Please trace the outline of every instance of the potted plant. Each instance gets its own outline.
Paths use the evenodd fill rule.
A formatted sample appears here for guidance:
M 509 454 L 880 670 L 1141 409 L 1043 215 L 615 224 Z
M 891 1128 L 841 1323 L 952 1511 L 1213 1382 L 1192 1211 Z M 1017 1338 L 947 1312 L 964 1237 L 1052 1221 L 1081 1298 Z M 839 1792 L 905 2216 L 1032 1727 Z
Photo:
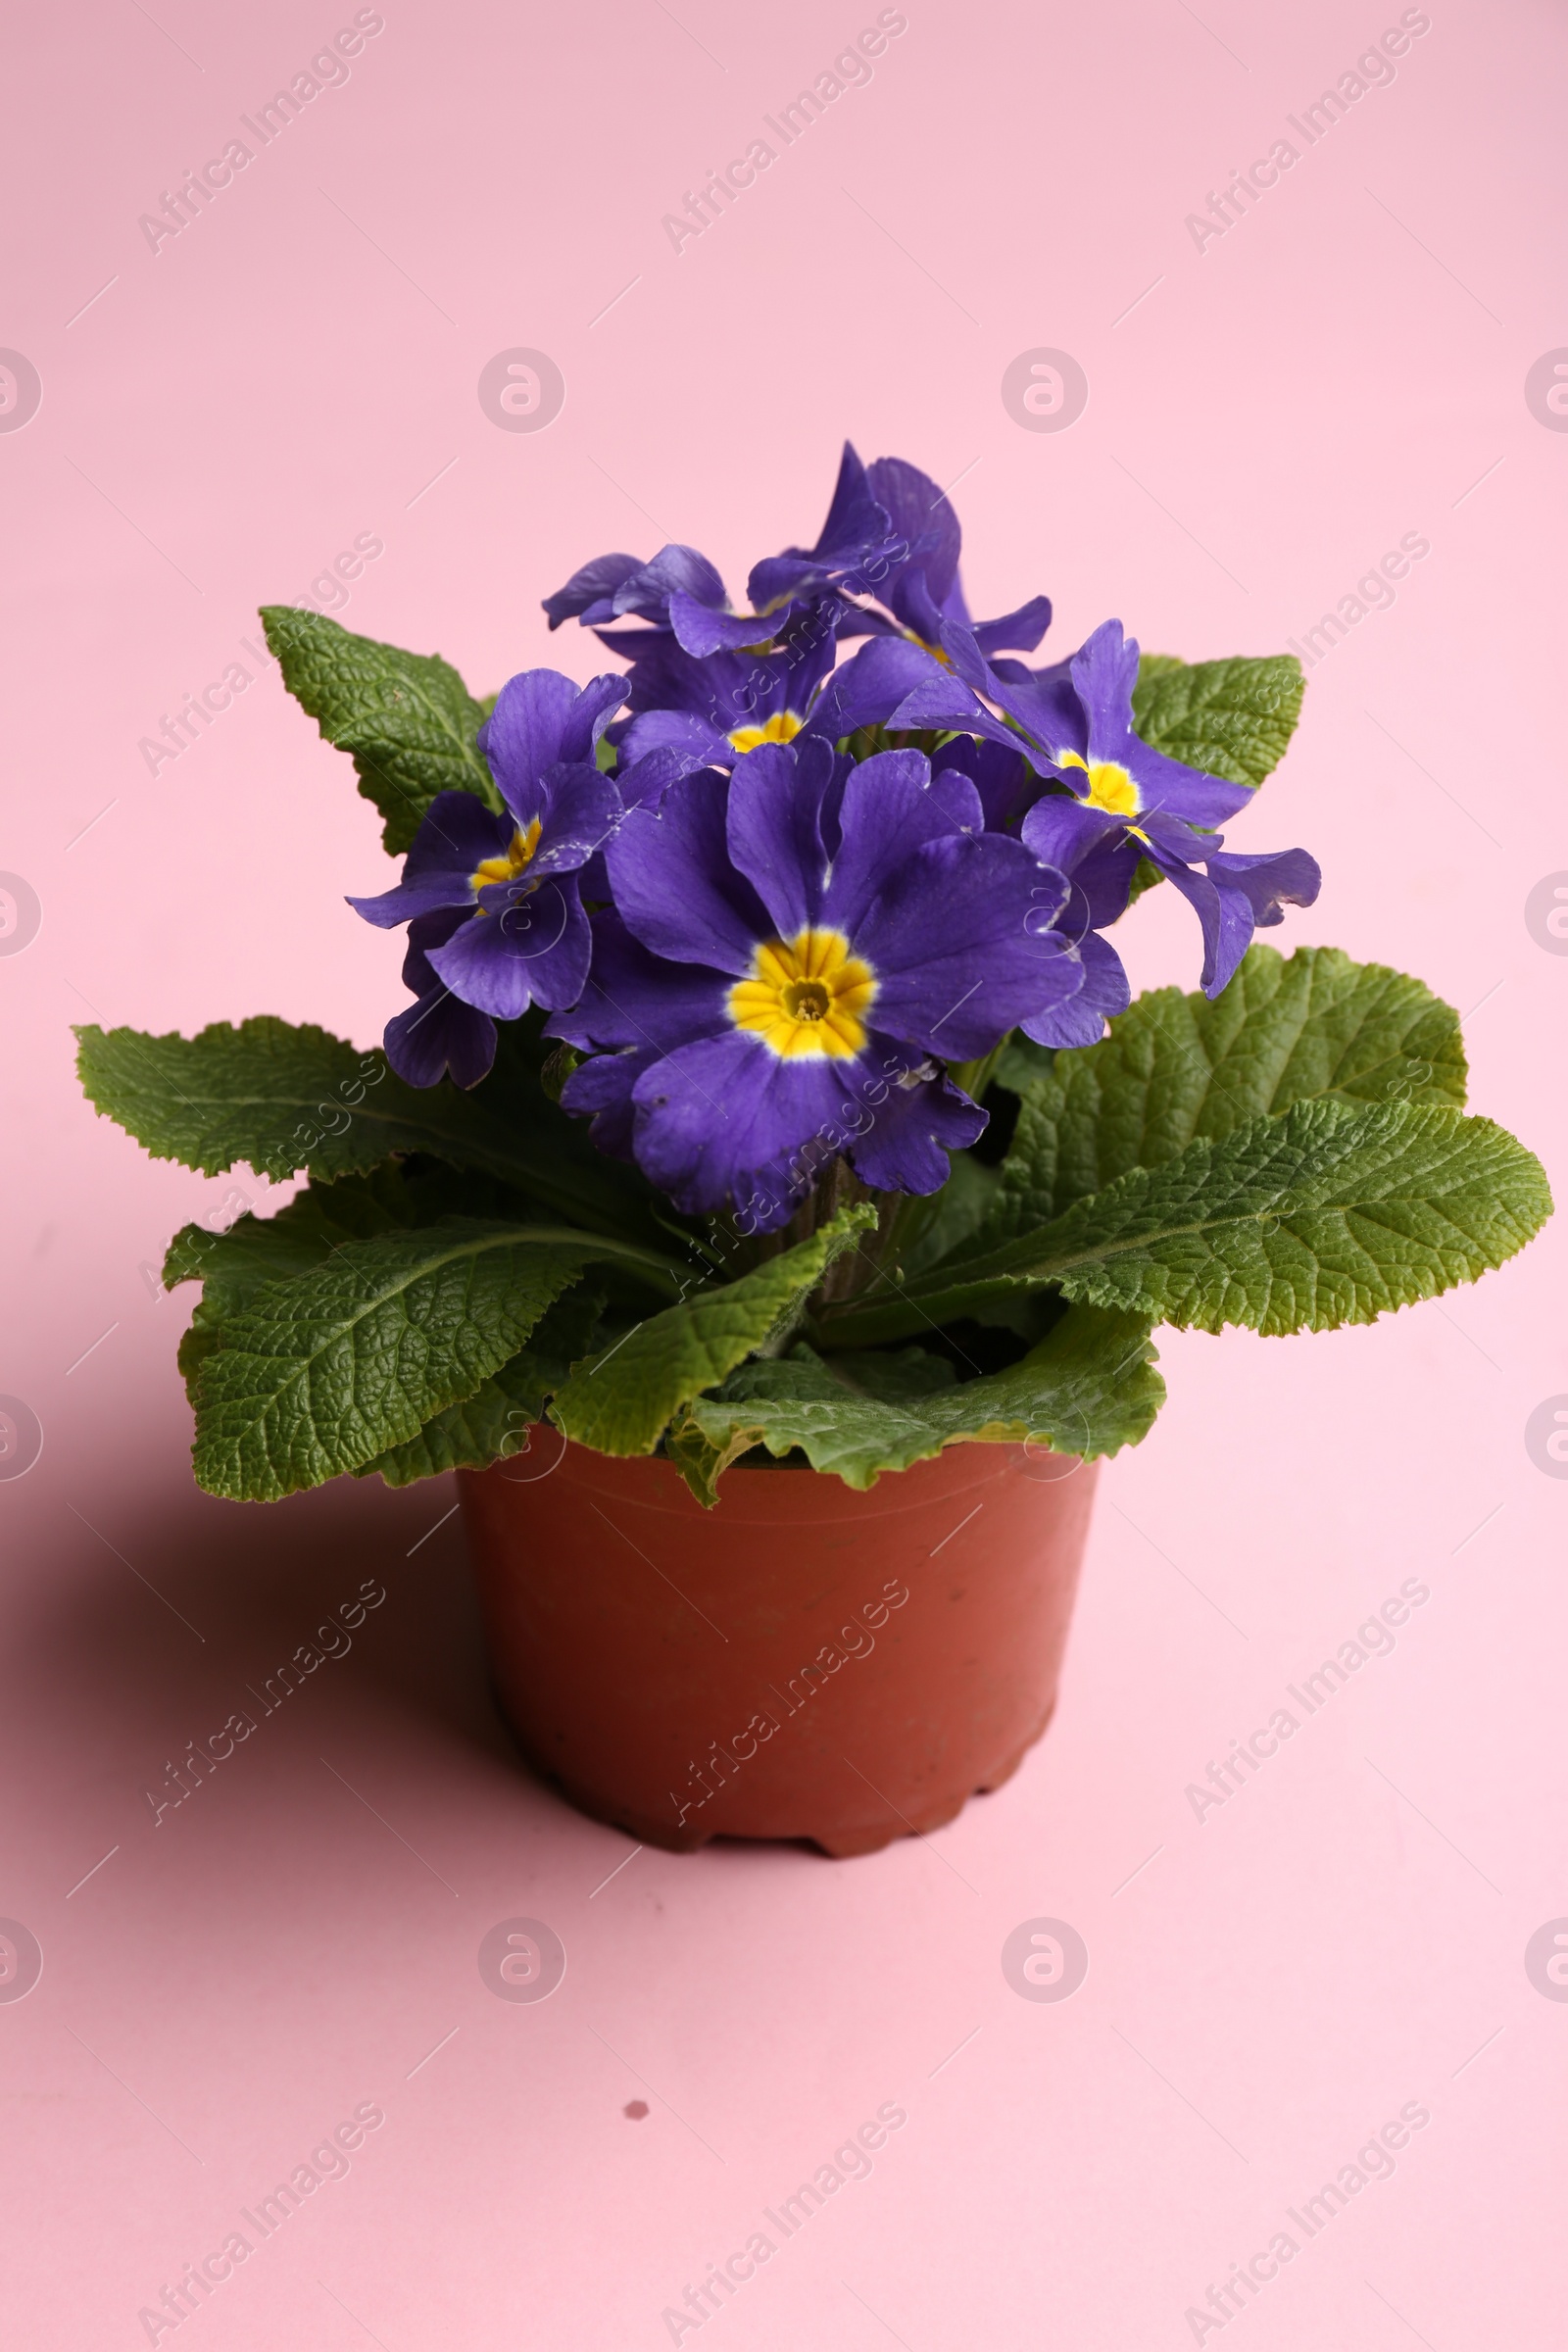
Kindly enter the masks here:
M 164 1279 L 203 1285 L 179 1356 L 195 1414 L 195 1475 L 212 1494 L 267 1502 L 345 1473 L 401 1484 L 456 1469 L 501 1698 L 529 1756 L 585 1810 L 666 1846 L 726 1835 L 805 1838 L 846 1854 L 938 1824 L 1009 1773 L 1050 1717 L 1098 1460 L 1144 1437 L 1161 1402 L 1156 1325 L 1282 1333 L 1366 1321 L 1494 1268 L 1531 1239 L 1551 1206 L 1538 1161 L 1490 1120 L 1466 1115 L 1459 1021 L 1421 982 L 1320 947 L 1283 956 L 1250 941 L 1319 888 L 1308 854 L 1231 849 L 1226 837 L 1287 747 L 1303 690 L 1296 660 L 1145 658 L 1112 619 L 1065 661 L 1031 668 L 1050 604 L 976 623 L 963 601 L 953 507 L 915 467 L 847 451 L 818 542 L 759 563 L 737 614 L 714 568 L 690 547 L 598 558 L 544 603 L 552 628 L 575 618 L 626 665 L 579 686 L 550 667 L 524 671 L 481 704 L 447 662 L 360 638 L 308 610 L 263 611 L 283 682 L 354 764 L 402 872 L 392 889 L 349 902 L 372 924 L 407 927 L 406 1004 L 375 1053 L 265 1015 L 185 1038 L 82 1028 L 79 1068 L 88 1098 L 157 1156 L 309 1181 L 278 1213 L 175 1237 Z M 1186 897 L 1201 937 L 1200 990 L 1130 997 L 1112 929 L 1149 887 Z

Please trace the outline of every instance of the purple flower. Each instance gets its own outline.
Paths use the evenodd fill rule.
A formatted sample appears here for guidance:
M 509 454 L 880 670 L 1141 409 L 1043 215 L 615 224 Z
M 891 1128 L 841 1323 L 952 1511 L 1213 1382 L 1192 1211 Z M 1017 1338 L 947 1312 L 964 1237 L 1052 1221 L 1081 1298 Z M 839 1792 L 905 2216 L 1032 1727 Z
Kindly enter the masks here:
M 1022 818 L 1022 838 L 1032 850 L 1068 875 L 1075 889 L 1064 921 L 1068 932 L 1114 921 L 1126 906 L 1140 857 L 1147 857 L 1192 904 L 1200 918 L 1205 952 L 1200 985 L 1213 998 L 1228 984 L 1256 928 L 1280 923 L 1285 904 L 1311 905 L 1320 889 L 1320 868 L 1304 850 L 1250 856 L 1224 853 L 1217 827 L 1249 803 L 1254 789 L 1187 766 L 1143 743 L 1132 727 L 1132 700 L 1140 650 L 1114 619 L 1102 625 L 1069 661 L 1032 675 L 990 665 L 970 630 L 946 621 L 941 640 L 953 667 L 922 679 L 891 717 L 894 726 L 961 728 L 1026 759 L 1049 787 Z M 1053 1045 L 1088 1042 L 1079 1035 L 1054 1035 L 1049 1022 L 1028 1032 Z M 1108 987 L 1115 953 L 1100 941 L 1092 954 Z M 1072 1030 L 1095 1000 L 1088 987 L 1065 1026 Z M 985 704 L 994 704 L 1012 724 L 998 719 Z
M 794 622 L 774 649 L 693 657 L 667 637 L 635 662 L 628 684 L 633 716 L 620 737 L 621 758 L 639 761 L 660 749 L 682 753 L 689 767 L 726 766 L 764 745 L 787 745 L 806 735 L 834 743 L 858 729 L 886 721 L 898 706 L 940 665 L 929 653 L 906 640 L 878 638 L 835 671 L 838 645 L 826 609 Z
M 671 784 L 659 807 L 631 811 L 605 850 L 613 908 L 595 916 L 593 969 L 581 1002 L 550 1022 L 550 1033 L 600 1053 L 567 1080 L 564 1105 L 595 1116 L 595 1141 L 635 1160 L 688 1213 L 731 1205 L 755 1231 L 776 1227 L 838 1152 L 874 1188 L 930 1193 L 948 1179 L 947 1153 L 976 1141 L 986 1116 L 940 1067 L 981 1056 L 1015 1024 L 1071 996 L 1084 984 L 1085 964 L 1053 926 L 1069 885 L 1019 842 L 987 832 L 976 787 L 955 768 L 936 774 L 918 752 L 889 752 L 854 764 L 818 736 L 794 749 L 768 744 L 738 759 L 732 782 L 706 768 Z
M 765 614 L 779 612 L 786 604 L 872 592 L 872 584 L 903 560 L 905 549 L 902 526 L 869 479 L 852 445 L 846 441 L 830 509 L 813 549 L 791 548 L 755 565 L 747 583 L 756 612 Z
M 948 622 L 971 631 L 981 651 L 989 655 L 1009 647 L 1032 652 L 1050 624 L 1051 600 L 1038 595 L 1012 612 L 980 624 L 971 621 L 959 577 L 961 527 L 949 498 L 929 476 L 903 460 L 881 458 L 859 473 L 866 489 L 888 515 L 897 536 L 897 552 L 891 561 L 874 554 L 845 585 L 878 601 L 902 629 L 942 660 L 948 659 L 941 632 Z M 858 610 L 839 630 L 844 635 L 889 629 L 890 622 L 878 613 Z M 844 469 L 860 468 L 853 448 L 846 443 Z
M 542 600 L 552 632 L 571 616 L 596 629 L 631 615 L 668 627 L 670 597 L 681 594 L 706 609 L 725 611 L 728 599 L 721 576 L 700 551 L 672 542 L 648 563 L 617 552 L 594 560 L 574 573 L 562 589 Z
M 428 949 L 445 944 L 460 923 L 467 919 L 462 907 L 416 916 L 410 923 L 408 949 L 402 970 L 403 983 L 415 994 L 416 1002 L 387 1023 L 383 1044 L 390 1065 L 407 1083 L 419 1087 L 434 1087 L 449 1071 L 456 1085 L 470 1089 L 488 1074 L 495 1057 L 497 1031 L 491 1016 L 466 1004 L 442 981 L 429 962 Z
M 747 583 L 752 612 L 733 612 L 721 576 L 708 559 L 691 547 L 669 544 L 647 564 L 621 552 L 595 559 L 543 603 L 553 630 L 573 615 L 634 663 L 632 709 L 651 709 L 666 676 L 655 666 L 666 648 L 700 660 L 724 653 L 764 659 L 796 648 L 804 622 L 811 645 L 843 636 L 903 635 L 945 662 L 940 630 L 946 620 L 973 629 L 984 652 L 1034 649 L 1050 620 L 1051 605 L 1041 596 L 995 621 L 972 623 L 957 573 L 961 535 L 956 513 L 936 482 L 901 459 L 881 459 L 867 468 L 847 441 L 829 512 L 813 548 L 790 548 L 754 565 Z M 732 689 L 757 663 L 750 660 L 723 682 Z M 637 619 L 652 626 L 612 632 L 610 623 Z
M 811 733 L 835 742 L 860 728 L 886 722 L 898 705 L 950 660 L 940 633 L 948 622 L 972 627 L 957 573 L 960 532 L 952 505 L 930 478 L 899 459 L 878 460 L 868 470 L 847 442 L 828 514 L 813 548 L 791 548 L 755 565 L 747 583 L 753 612 L 734 613 L 718 571 L 697 550 L 672 543 L 647 564 L 619 552 L 591 562 L 544 603 L 553 629 L 573 615 L 631 664 L 626 693 L 632 717 L 612 735 L 623 760 L 638 761 L 657 750 L 678 757 L 688 767 L 726 766 L 764 744 L 787 744 Z M 1035 647 L 1050 618 L 1049 601 L 1038 598 L 1001 620 L 978 624 L 975 641 L 987 650 Z M 873 639 L 854 661 L 835 672 L 841 636 Z
M 506 808 L 500 815 L 463 789 L 437 794 L 421 822 L 396 888 L 378 897 L 349 901 L 365 918 L 382 927 L 419 922 L 404 976 L 423 1003 L 436 986 L 491 1019 L 515 1019 L 535 1001 L 552 1009 L 572 1004 L 586 979 L 591 942 L 577 876 L 621 818 L 618 789 L 594 764 L 594 744 L 625 691 L 624 679 L 603 675 L 581 689 L 557 672 L 539 668 L 509 680 L 479 735 Z M 412 1084 L 433 1084 L 444 1066 L 473 1068 L 483 1033 L 453 1018 L 435 1031 L 417 1005 L 395 1019 L 386 1037 L 389 1059 Z M 444 1041 L 439 1064 L 433 1061 L 438 1037 Z
M 745 615 L 733 612 L 720 573 L 698 550 L 670 543 L 647 564 L 618 552 L 592 561 L 543 603 L 552 630 L 572 616 L 599 631 L 604 642 L 638 659 L 654 634 L 652 630 L 606 637 L 605 625 L 632 616 L 673 636 L 682 651 L 698 657 L 764 646 L 869 563 L 887 564 L 901 548 L 898 533 L 868 488 L 860 463 L 847 444 L 838 483 L 817 544 L 810 550 L 791 549 L 753 567 L 747 587 L 754 610 Z

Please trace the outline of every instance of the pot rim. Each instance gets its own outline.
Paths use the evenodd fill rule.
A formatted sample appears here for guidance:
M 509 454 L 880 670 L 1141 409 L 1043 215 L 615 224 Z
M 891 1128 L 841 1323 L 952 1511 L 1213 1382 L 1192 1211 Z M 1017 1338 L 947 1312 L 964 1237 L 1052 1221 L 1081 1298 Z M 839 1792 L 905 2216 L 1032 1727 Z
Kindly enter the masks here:
M 928 1511 L 934 1504 L 957 1500 L 1004 1478 L 1023 1442 L 962 1439 L 901 1470 L 884 1469 L 871 1489 L 852 1489 L 833 1472 L 803 1465 L 732 1466 L 723 1473 L 712 1514 L 704 1510 L 672 1462 L 655 1453 L 615 1457 L 567 1440 L 556 1470 L 531 1479 L 506 1477 L 506 1461 L 499 1459 L 482 1470 L 459 1470 L 459 1479 L 485 1479 L 524 1491 L 559 1475 L 572 1489 L 654 1516 L 688 1518 L 695 1512 L 705 1519 L 722 1511 L 731 1525 L 772 1524 L 782 1517 L 825 1526 Z M 1040 1480 L 1040 1484 L 1062 1485 L 1093 1463 L 1039 1447 L 1039 1457 L 1076 1464 L 1064 1477 Z M 985 1463 L 957 1458 L 983 1452 Z M 554 1424 L 534 1424 L 561 1438 Z M 781 1487 L 779 1472 L 794 1472 Z

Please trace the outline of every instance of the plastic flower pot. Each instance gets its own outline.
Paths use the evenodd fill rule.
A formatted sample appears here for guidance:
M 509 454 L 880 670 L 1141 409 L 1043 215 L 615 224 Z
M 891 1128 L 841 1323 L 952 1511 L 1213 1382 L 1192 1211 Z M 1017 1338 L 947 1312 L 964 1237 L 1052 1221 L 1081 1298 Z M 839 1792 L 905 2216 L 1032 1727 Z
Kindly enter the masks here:
M 952 1821 L 971 1794 L 995 1789 L 1011 1775 L 1052 1719 L 1097 1470 L 1036 1446 L 963 1443 L 858 1493 L 835 1477 L 782 1465 L 727 1471 L 716 1507 L 705 1512 L 666 1459 L 611 1459 L 536 1428 L 526 1453 L 458 1478 L 498 1698 L 527 1759 L 580 1810 L 652 1845 L 690 1851 L 715 1837 L 808 1840 L 831 1856 L 858 1855 Z

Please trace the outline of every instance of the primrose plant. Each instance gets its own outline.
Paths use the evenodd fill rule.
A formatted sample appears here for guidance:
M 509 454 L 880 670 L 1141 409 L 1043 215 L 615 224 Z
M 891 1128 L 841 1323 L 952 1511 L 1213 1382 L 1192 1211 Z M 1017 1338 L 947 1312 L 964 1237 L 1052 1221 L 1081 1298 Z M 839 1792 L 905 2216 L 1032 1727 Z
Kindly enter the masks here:
M 196 1416 L 196 1477 L 214 1494 L 269 1500 L 346 1472 L 397 1483 L 497 1460 L 543 1421 L 606 1454 L 666 1454 L 705 1502 L 735 1460 L 805 1464 L 860 1488 L 960 1440 L 1027 1441 L 1089 1459 L 1142 1438 L 1163 1398 L 1152 1336 L 1157 1324 L 1276 1334 L 1365 1321 L 1495 1268 L 1533 1236 L 1551 1206 L 1538 1161 L 1495 1124 L 1467 1114 L 1458 1018 L 1418 981 L 1320 947 L 1285 958 L 1251 939 L 1317 896 L 1319 867 L 1305 851 L 1230 847 L 1231 830 L 1288 746 L 1303 689 L 1296 660 L 1145 657 L 1112 618 L 1063 661 L 1030 666 L 1052 612 L 1046 597 L 978 622 L 964 601 L 953 506 L 914 466 L 846 452 L 821 536 L 756 564 L 742 612 L 695 549 L 597 558 L 544 602 L 552 628 L 578 621 L 624 666 L 578 686 L 551 667 L 523 671 L 481 704 L 446 662 L 367 640 L 309 611 L 263 611 L 285 684 L 355 767 L 402 870 L 392 888 L 349 901 L 370 924 L 405 929 L 407 1004 L 387 1022 L 383 1055 L 267 1015 L 182 1037 L 80 1030 L 84 1090 L 151 1152 L 213 1176 L 238 1165 L 308 1182 L 279 1212 L 175 1236 L 164 1279 L 204 1286 L 179 1356 Z M 1170 884 L 1196 917 L 1200 990 L 1131 997 L 1113 930 L 1147 888 Z

